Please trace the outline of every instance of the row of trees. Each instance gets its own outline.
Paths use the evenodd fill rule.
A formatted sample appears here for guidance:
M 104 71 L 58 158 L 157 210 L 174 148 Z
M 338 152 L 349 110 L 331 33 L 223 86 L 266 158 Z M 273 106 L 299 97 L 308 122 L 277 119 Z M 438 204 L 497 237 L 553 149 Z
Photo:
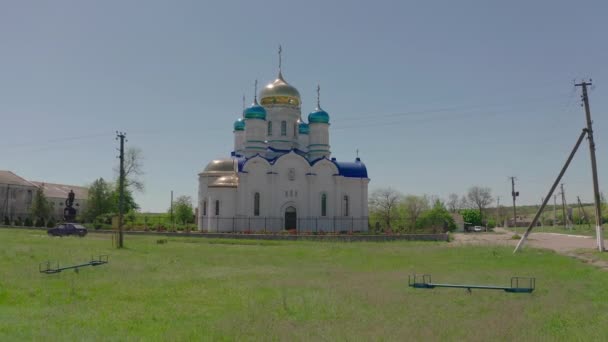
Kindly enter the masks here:
M 372 193 L 369 200 L 370 216 L 373 226 L 378 222 L 379 228 L 402 232 L 452 230 L 456 228 L 454 217 L 450 214 L 457 213 L 462 215 L 465 222 L 475 225 L 488 224 L 486 212 L 488 207 L 494 202 L 490 187 L 472 186 L 465 195 L 450 194 L 445 201 L 436 196 L 419 195 L 404 195 L 395 189 L 389 188 L 378 189 Z
M 410 233 L 417 232 L 440 232 L 451 231 L 456 229 L 455 221 L 443 202 L 438 198 L 425 195 L 421 196 L 411 195 L 404 195 L 397 191 L 391 188 L 385 188 L 374 191 L 371 195 L 369 200 L 370 214 L 370 220 L 372 225 L 372 229 L 381 231 L 404 232 Z

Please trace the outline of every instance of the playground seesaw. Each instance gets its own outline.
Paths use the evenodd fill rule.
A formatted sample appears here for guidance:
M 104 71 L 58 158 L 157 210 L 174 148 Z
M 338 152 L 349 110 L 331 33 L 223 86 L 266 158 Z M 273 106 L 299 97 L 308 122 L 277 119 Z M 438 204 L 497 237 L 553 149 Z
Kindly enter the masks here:
M 460 288 L 467 289 L 470 293 L 472 289 L 497 290 L 502 290 L 511 293 L 532 293 L 535 288 L 535 278 L 525 277 L 512 277 L 510 286 L 477 285 L 463 284 L 455 284 L 433 283 L 431 279 L 431 275 L 418 275 L 414 274 L 409 276 L 408 279 L 409 286 L 415 288 L 428 289 L 432 289 L 440 287 L 445 288 Z
M 55 268 L 52 268 L 50 261 L 43 263 L 39 264 L 39 273 L 51 274 L 58 273 L 64 270 L 71 269 L 75 269 L 77 272 L 79 268 L 89 266 L 97 266 L 109 263 L 108 262 L 108 255 L 101 255 L 96 259 L 92 258 L 91 261 L 86 263 L 75 265 L 63 267 L 59 267 L 58 263 Z

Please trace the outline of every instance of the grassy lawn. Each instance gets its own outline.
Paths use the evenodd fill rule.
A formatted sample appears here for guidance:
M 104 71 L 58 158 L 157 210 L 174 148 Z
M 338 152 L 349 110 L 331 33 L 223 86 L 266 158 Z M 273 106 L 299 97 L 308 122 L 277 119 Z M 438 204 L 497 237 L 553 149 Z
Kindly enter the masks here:
M 232 340 L 465 340 L 469 341 L 512 340 L 607 340 L 608 331 L 608 273 L 570 258 L 539 250 L 529 249 L 515 256 L 511 248 L 489 247 L 456 247 L 446 243 L 391 242 L 387 243 L 339 243 L 214 240 L 195 238 L 169 238 L 167 244 L 157 244 L 158 237 L 125 237 L 128 248 L 121 250 L 112 249 L 109 235 L 91 234 L 84 238 L 50 238 L 40 231 L 2 229 L 0 235 L 0 340 L 194 340 L 209 339 Z M 497 291 L 446 289 L 426 290 L 407 288 L 407 276 L 414 272 L 432 274 L 435 282 L 498 284 L 508 284 L 511 275 L 536 276 L 538 289 L 532 294 L 513 294 Z M 52 275 L 38 274 L 38 263 L 49 260 L 66 265 L 85 261 L 96 254 L 110 254 L 110 264 Z

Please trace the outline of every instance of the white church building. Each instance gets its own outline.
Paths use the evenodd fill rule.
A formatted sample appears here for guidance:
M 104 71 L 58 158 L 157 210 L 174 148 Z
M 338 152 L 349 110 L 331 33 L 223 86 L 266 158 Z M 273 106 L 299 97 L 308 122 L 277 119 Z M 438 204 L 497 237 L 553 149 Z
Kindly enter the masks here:
M 199 175 L 198 210 L 198 230 L 209 232 L 277 232 L 295 229 L 297 233 L 332 232 L 355 232 L 368 230 L 368 184 L 370 180 L 364 163 L 358 157 L 353 161 L 339 161 L 331 156 L 329 133 L 330 115 L 321 108 L 319 101 L 319 87 L 317 87 L 317 108 L 306 117 L 308 122 L 302 121 L 300 93 L 284 80 L 279 62 L 279 73 L 277 79 L 263 88 L 250 107 L 244 109 L 243 116 L 233 124 L 234 149 L 230 157 L 211 161 Z

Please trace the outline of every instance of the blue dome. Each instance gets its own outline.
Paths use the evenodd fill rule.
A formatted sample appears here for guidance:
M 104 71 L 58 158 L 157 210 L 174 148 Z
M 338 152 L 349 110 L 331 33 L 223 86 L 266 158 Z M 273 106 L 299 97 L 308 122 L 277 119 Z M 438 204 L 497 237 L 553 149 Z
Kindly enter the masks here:
M 325 111 L 319 108 L 317 108 L 314 112 L 310 113 L 308 117 L 308 122 L 311 123 L 323 123 L 328 124 L 329 122 L 329 114 Z
M 304 122 L 299 122 L 298 127 L 299 134 L 309 134 L 310 129 L 308 124 Z
M 245 130 L 245 120 L 244 122 L 243 118 L 238 118 L 234 123 L 234 131 L 241 131 Z
M 252 105 L 244 110 L 244 118 L 247 119 L 258 119 L 265 120 L 266 118 L 266 112 L 265 108 L 261 106 L 255 101 Z

